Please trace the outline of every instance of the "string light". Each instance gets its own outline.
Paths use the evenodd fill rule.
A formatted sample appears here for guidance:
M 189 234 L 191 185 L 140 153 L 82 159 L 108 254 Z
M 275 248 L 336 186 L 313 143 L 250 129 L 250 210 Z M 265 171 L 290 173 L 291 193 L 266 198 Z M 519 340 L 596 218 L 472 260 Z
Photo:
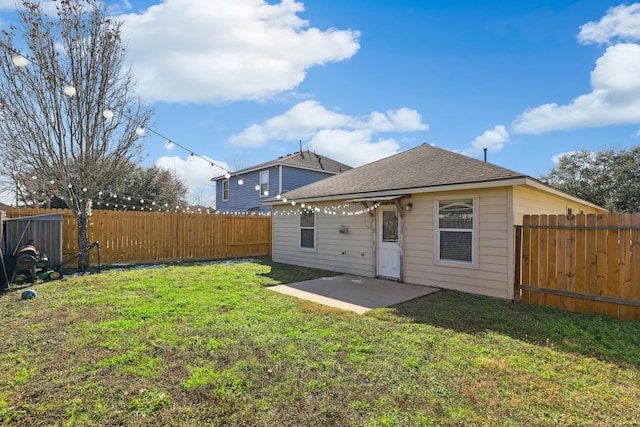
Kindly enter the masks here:
M 66 85 L 63 90 L 63 91 L 67 96 L 72 97 L 76 95 L 76 89 L 75 87 L 70 85 Z
M 166 148 L 171 150 L 172 149 L 174 148 L 175 144 L 173 141 L 169 140 L 166 143 Z
M 111 110 L 107 109 L 103 111 L 103 117 L 108 120 L 112 119 L 114 116 L 114 112 Z
M 137 136 L 144 136 L 146 132 L 144 127 L 137 127 L 135 132 Z
M 28 64 L 28 60 L 23 56 L 19 54 L 16 54 L 12 55 L 12 61 L 16 67 L 21 68 L 25 68 Z

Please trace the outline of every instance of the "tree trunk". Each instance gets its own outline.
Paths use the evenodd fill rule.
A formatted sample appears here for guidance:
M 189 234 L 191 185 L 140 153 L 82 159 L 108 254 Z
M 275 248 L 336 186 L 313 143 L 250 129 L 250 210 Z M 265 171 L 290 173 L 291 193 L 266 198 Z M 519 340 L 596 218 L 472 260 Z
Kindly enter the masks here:
M 78 266 L 78 271 L 83 273 L 86 272 L 89 266 L 89 259 L 88 246 L 89 246 L 87 225 L 88 219 L 84 212 L 77 214 L 76 218 L 78 230 L 78 245 L 79 249 Z

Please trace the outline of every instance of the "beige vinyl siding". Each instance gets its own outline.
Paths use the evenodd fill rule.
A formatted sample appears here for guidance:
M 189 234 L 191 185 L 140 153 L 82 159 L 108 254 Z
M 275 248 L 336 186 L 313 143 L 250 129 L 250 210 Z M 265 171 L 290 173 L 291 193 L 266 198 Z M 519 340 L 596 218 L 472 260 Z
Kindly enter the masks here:
M 509 285 L 511 262 L 509 241 L 512 237 L 509 224 L 509 187 L 493 189 L 413 195 L 411 200 L 414 210 L 405 213 L 404 222 L 403 250 L 404 254 L 404 282 L 431 286 L 502 298 L 512 298 L 512 286 Z M 477 215 L 477 226 L 474 231 L 477 241 L 475 266 L 441 262 L 436 261 L 437 252 L 436 247 L 437 225 L 435 219 L 435 211 L 436 201 L 441 197 L 454 195 L 462 197 L 476 197 L 477 204 L 474 208 L 474 215 Z
M 273 261 L 314 268 L 369 277 L 375 277 L 373 234 L 373 218 L 367 213 L 356 215 L 343 215 L 342 211 L 354 213 L 363 209 L 362 205 L 356 204 L 343 206 L 343 202 L 338 201 L 329 203 L 317 203 L 312 206 L 320 208 L 320 212 L 316 212 L 316 246 L 315 250 L 299 249 L 299 210 L 289 205 L 274 206 L 273 215 L 273 233 L 272 256 Z M 340 233 L 339 229 L 343 225 L 349 228 L 349 233 Z M 324 213 L 324 207 L 337 214 Z
M 523 216 L 527 214 L 532 215 L 552 214 L 554 215 L 567 213 L 569 208 L 571 209 L 573 214 L 585 213 L 585 214 L 605 212 L 604 210 L 599 210 L 591 206 L 566 198 L 553 194 L 545 192 L 535 188 L 522 186 L 518 186 L 513 188 L 514 221 L 516 225 L 521 225 L 523 220 Z

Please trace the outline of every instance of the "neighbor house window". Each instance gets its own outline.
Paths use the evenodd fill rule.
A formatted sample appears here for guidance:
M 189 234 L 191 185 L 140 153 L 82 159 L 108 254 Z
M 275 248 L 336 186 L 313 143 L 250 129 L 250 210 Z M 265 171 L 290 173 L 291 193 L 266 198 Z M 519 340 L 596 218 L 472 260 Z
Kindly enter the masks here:
M 300 213 L 300 247 L 304 249 L 315 249 L 315 237 L 316 233 L 315 220 L 315 211 L 306 211 L 306 210 Z
M 224 180 L 222 183 L 222 187 L 223 199 L 224 201 L 228 201 L 229 199 L 229 182 L 228 180 Z
M 442 261 L 452 261 L 466 263 L 473 263 L 474 259 L 474 199 L 462 199 L 438 200 L 438 259 Z
M 265 197 L 269 195 L 269 170 L 260 172 L 260 193 L 261 197 Z

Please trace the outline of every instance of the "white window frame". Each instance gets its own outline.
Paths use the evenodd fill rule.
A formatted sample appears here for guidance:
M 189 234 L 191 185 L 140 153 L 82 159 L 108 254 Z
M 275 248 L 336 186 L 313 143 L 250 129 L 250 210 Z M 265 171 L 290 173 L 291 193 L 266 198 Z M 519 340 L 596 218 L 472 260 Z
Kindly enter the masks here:
M 228 201 L 229 199 L 229 192 L 230 194 L 229 185 L 229 180 L 223 180 L 222 183 L 222 200 L 224 201 Z
M 318 217 L 316 212 L 311 210 L 304 210 L 300 212 L 298 218 L 299 232 L 298 241 L 299 245 L 299 249 L 305 251 L 311 251 L 315 252 L 317 249 L 317 223 Z M 313 230 L 313 247 L 302 247 L 302 234 L 303 230 Z M 303 226 L 301 223 L 303 214 L 311 214 L 313 218 L 313 226 Z
M 268 197 L 269 195 L 269 170 L 265 170 L 260 172 L 259 176 L 260 180 L 260 197 Z M 264 176 L 266 176 L 266 180 L 263 179 Z M 264 194 L 266 190 L 267 194 Z
M 434 243 L 435 263 L 439 265 L 454 265 L 460 267 L 473 268 L 477 268 L 479 242 L 478 235 L 479 197 L 476 195 L 460 194 L 462 195 L 449 196 L 436 198 L 434 205 L 434 220 L 435 236 Z M 440 228 L 440 202 L 452 200 L 470 200 L 472 204 L 472 229 L 456 229 Z M 461 231 L 471 233 L 471 261 L 444 259 L 441 258 L 440 248 L 441 240 L 441 231 Z

